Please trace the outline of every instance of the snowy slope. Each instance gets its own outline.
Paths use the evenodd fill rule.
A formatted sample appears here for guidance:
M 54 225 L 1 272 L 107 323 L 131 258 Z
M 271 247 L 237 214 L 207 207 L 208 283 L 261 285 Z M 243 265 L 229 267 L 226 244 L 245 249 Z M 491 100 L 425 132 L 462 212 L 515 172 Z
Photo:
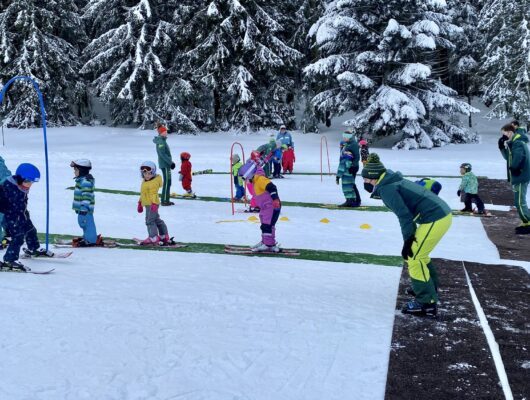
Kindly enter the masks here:
M 2 372 L 0 379 L 0 398 L 13 400 L 156 399 L 218 400 L 223 399 L 344 399 L 345 394 L 354 393 L 357 399 L 383 398 L 396 295 L 401 268 L 274 259 L 249 259 L 245 257 L 117 250 L 91 249 L 77 252 L 73 258 L 57 264 L 57 273 L 52 276 L 35 276 L 4 273 L 1 277 L 0 302 L 4 305 L 1 340 Z M 28 263 L 35 267 L 52 264 L 41 260 Z
M 69 260 L 31 260 L 26 262 L 35 269 L 56 267 L 55 275 L 38 276 L 3 273 L 0 277 L 0 301 L 4 303 L 1 346 L 0 398 L 19 400 L 94 399 L 159 399 L 182 398 L 187 400 L 262 399 L 379 399 L 383 397 L 390 340 L 400 268 L 296 260 L 107 249 L 78 249 Z M 97 187 L 138 191 L 140 186 L 139 164 L 146 159 L 156 160 L 151 131 L 97 127 L 49 129 L 51 233 L 80 234 L 71 205 L 73 192 L 64 188 L 73 184 L 70 160 L 85 157 L 92 159 Z M 278 240 L 287 247 L 398 255 L 403 242 L 396 216 L 387 212 L 343 211 L 285 206 L 282 215 L 289 219 L 278 223 Z M 181 241 L 219 243 L 253 244 L 259 240 L 259 224 L 247 220 L 249 214 L 237 213 L 232 217 L 229 203 L 177 200 L 175 206 L 160 209 L 172 235 Z M 449 147 L 427 151 L 406 152 L 378 149 L 386 166 L 410 175 L 457 175 L 460 162 L 471 162 L 477 175 L 503 178 L 504 163 L 496 147 L 497 127 L 493 125 L 481 144 Z M 230 133 L 169 137 L 174 159 L 182 150 L 191 152 L 194 170 L 228 171 L 230 145 L 236 140 L 244 144 L 246 153 L 269 139 L 266 131 L 254 136 Z M 433 255 L 439 257 L 496 263 L 500 262 L 498 252 L 488 239 L 478 218 L 454 217 L 454 224 Z M 145 235 L 144 216 L 136 213 L 137 196 L 96 193 L 96 225 L 103 235 L 128 238 Z M 276 182 L 283 200 L 307 202 L 342 203 L 341 190 L 330 177 L 293 175 Z M 19 162 L 33 162 L 44 171 L 41 130 L 6 130 L 6 145 L 0 151 L 13 171 Z M 297 155 L 296 171 L 319 171 L 320 136 L 294 133 Z M 201 195 L 229 197 L 229 175 L 202 175 L 194 178 L 194 189 Z M 45 179 L 31 188 L 30 212 L 40 232 L 45 228 Z M 455 193 L 460 179 L 442 178 L 442 196 L 454 208 L 461 206 Z M 340 131 L 326 133 L 330 144 L 332 172 L 336 169 Z M 364 205 L 382 205 L 363 193 Z M 173 191 L 181 191 L 175 171 Z M 359 229 L 367 222 L 372 229 Z M 319 221 L 324 218 L 331 220 L 327 225 Z

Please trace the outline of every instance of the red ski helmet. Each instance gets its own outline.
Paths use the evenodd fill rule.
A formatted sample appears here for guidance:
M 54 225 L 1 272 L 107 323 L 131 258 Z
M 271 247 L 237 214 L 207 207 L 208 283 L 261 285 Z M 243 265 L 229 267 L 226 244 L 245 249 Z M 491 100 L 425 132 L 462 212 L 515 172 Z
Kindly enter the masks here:
M 261 153 L 259 151 L 255 150 L 254 149 L 251 153 L 250 158 L 252 161 L 260 161 L 261 157 Z
M 180 158 L 183 160 L 189 160 L 191 157 L 190 153 L 186 152 L 182 152 L 180 155 Z

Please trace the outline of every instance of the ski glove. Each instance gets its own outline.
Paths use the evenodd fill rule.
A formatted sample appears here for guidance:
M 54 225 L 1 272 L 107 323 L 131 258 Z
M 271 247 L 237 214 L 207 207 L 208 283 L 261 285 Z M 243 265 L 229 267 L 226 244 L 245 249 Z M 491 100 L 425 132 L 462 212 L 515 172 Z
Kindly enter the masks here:
M 350 170 L 348 170 L 350 174 L 354 175 L 357 174 L 358 170 L 358 166 L 357 168 L 353 165 L 348 169 Z
M 137 210 L 138 213 L 142 213 L 143 211 L 143 207 L 141 201 L 138 201 Z
M 457 196 L 459 196 L 460 198 L 461 194 L 461 190 L 459 189 L 457 192 Z
M 275 209 L 279 209 L 281 208 L 281 204 L 280 199 L 277 198 L 272 201 L 273 208 Z
M 414 236 L 411 236 L 410 238 L 404 241 L 403 247 L 401 253 L 402 256 L 404 260 L 406 260 L 414 255 L 412 249 L 412 245 L 415 240 L 416 240 Z
M 504 150 L 505 148 L 505 142 L 509 140 L 505 135 L 503 135 L 499 138 L 498 142 L 498 146 L 500 150 Z
M 511 173 L 513 176 L 517 176 L 521 175 L 522 171 L 523 170 L 519 168 L 515 169 L 510 168 Z
M 170 167 L 172 171 L 175 167 L 175 164 L 176 163 L 172 162 Z
M 337 176 L 336 179 L 336 184 L 339 185 L 340 183 L 340 177 Z
M 153 203 L 152 205 L 151 203 L 150 210 L 153 212 L 158 212 L 159 206 L 158 204 Z

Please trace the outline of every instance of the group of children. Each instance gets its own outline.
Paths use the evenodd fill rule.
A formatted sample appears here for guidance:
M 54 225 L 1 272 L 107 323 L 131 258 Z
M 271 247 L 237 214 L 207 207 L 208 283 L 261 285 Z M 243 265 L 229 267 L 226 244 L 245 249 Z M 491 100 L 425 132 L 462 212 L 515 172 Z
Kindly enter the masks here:
M 262 167 L 264 175 L 270 179 L 284 178 L 283 174 L 292 174 L 296 159 L 294 149 L 294 143 L 291 135 L 287 130 L 285 125 L 281 125 L 277 136 L 271 135 L 268 143 L 258 147 L 257 149 L 264 161 Z M 233 154 L 231 160 L 233 181 L 236 193 L 233 200 L 237 202 L 245 200 L 245 185 L 242 178 L 237 174 L 243 165 L 239 154 Z M 247 181 L 246 188 L 251 196 L 250 205 L 250 211 L 260 211 L 253 198 L 254 194 L 254 190 L 251 183 Z M 263 157 L 267 157 L 266 161 Z

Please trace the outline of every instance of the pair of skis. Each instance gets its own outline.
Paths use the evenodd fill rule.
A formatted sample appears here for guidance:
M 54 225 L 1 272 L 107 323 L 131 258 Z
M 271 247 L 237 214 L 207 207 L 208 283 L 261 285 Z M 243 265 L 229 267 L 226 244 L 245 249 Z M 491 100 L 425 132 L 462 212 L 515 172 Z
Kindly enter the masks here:
M 161 247 L 174 248 L 180 248 L 188 246 L 183 243 L 175 242 L 172 237 L 171 240 L 168 244 L 162 244 L 162 242 L 149 245 L 142 244 L 143 240 L 138 238 L 133 238 L 133 243 L 124 243 L 112 240 L 105 240 L 103 246 L 93 246 L 88 248 L 97 247 L 109 248 L 122 247 L 140 247 L 138 246 L 146 247 L 150 247 L 157 248 Z M 72 248 L 72 241 L 70 240 L 59 239 L 55 241 L 54 246 L 58 248 Z
M 248 246 L 225 245 L 224 252 L 228 254 L 245 255 L 258 255 L 263 254 L 270 255 L 291 256 L 295 257 L 300 255 L 299 250 L 295 249 L 290 249 L 280 248 L 280 252 L 268 251 L 261 251 L 257 252 L 252 250 L 252 247 Z
M 62 253 L 55 252 L 49 255 L 44 254 L 35 256 L 36 255 L 30 255 L 25 253 L 21 255 L 21 259 L 45 259 L 49 258 L 64 259 L 69 257 L 74 253 L 71 251 L 67 252 L 60 252 Z M 39 275 L 44 275 L 52 273 L 56 269 L 54 268 L 42 271 L 35 271 L 28 268 L 28 266 L 26 270 L 20 269 L 14 269 L 6 267 L 4 263 L 0 263 L 0 272 L 8 272 L 23 273 L 27 273 Z

